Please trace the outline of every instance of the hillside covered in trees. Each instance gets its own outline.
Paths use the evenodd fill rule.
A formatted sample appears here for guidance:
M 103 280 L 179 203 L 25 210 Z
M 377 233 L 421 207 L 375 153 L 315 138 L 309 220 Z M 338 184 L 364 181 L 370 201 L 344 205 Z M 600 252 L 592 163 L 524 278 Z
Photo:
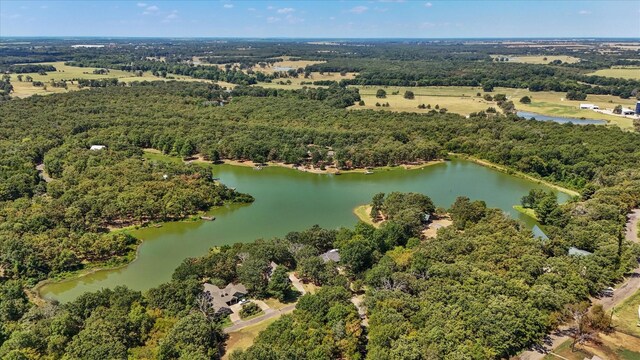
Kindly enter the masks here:
M 54 358 L 217 358 L 223 350 L 222 321 L 197 304 L 204 278 L 218 284 L 241 280 L 254 297 L 263 297 L 275 290 L 264 275 L 272 261 L 298 273 L 305 279 L 323 287 L 318 293 L 302 296 L 294 313 L 278 320 L 259 336 L 254 346 L 231 357 L 238 359 L 261 358 L 270 352 L 276 358 L 502 358 L 540 340 L 543 334 L 568 316 L 567 306 L 584 301 L 637 265 L 638 249 L 623 239 L 624 215 L 640 205 L 640 135 L 614 128 L 529 121 L 513 116 L 464 116 L 437 113 L 419 114 L 346 110 L 360 98 L 356 90 L 339 87 L 290 91 L 240 87 L 228 93 L 217 86 L 195 83 L 157 82 L 8 101 L 0 104 L 0 302 L 0 357 L 12 359 L 42 356 Z M 200 154 L 209 160 L 231 159 L 336 165 L 340 168 L 392 165 L 446 158 L 450 152 L 472 155 L 580 191 L 582 197 L 562 206 L 549 201 L 545 219 L 548 241 L 537 239 L 522 225 L 480 202 L 460 197 L 449 210 L 455 226 L 439 231 L 438 241 L 418 241 L 416 216 L 435 210 L 426 196 L 389 194 L 382 205 L 390 218 L 379 230 L 361 223 L 353 229 L 327 230 L 316 228 L 283 237 L 220 248 L 199 259 L 187 259 L 174 273 L 172 281 L 144 293 L 121 288 L 84 295 L 69 304 L 34 306 L 23 291 L 41 280 L 99 263 L 128 261 L 138 240 L 107 229 L 128 224 L 181 219 L 228 201 L 250 202 L 252 198 L 216 182 L 208 166 L 147 161 L 141 155 L 145 147 L 184 157 Z M 362 329 L 356 309 L 349 301 L 352 291 L 365 291 L 370 328 Z M 335 247 L 341 251 L 344 276 L 320 261 L 317 255 Z M 572 246 L 594 253 L 587 257 L 567 256 L 567 249 Z M 50 179 L 38 174 L 39 163 Z M 89 150 L 92 145 L 105 145 L 103 150 Z

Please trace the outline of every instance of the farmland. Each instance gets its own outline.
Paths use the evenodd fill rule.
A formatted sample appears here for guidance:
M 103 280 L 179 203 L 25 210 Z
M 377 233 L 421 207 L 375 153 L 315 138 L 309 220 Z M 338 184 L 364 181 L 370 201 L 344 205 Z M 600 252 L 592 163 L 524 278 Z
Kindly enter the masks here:
M 503 58 L 505 57 L 509 59 L 509 62 L 523 63 L 532 64 L 547 64 L 554 61 L 558 60 L 564 63 L 575 63 L 580 61 L 580 59 L 572 56 L 563 55 L 559 56 L 542 55 L 534 56 L 516 56 L 496 55 L 492 55 L 492 58 Z
M 589 75 L 592 75 L 619 78 L 629 79 L 640 80 L 640 68 L 630 67 L 624 68 L 615 68 L 597 70 Z
M 352 109 L 384 109 L 393 111 L 428 112 L 430 109 L 417 109 L 418 104 L 430 104 L 433 108 L 437 104 L 441 108 L 445 108 L 450 112 L 466 115 L 470 113 L 485 110 L 489 107 L 493 107 L 500 111 L 495 102 L 485 100 L 476 93 L 485 94 L 480 87 L 385 87 L 363 86 L 358 88 L 366 106 L 353 105 Z M 565 99 L 565 93 L 547 91 L 543 92 L 532 92 L 526 89 L 496 88 L 490 95 L 504 94 L 515 103 L 517 110 L 532 112 L 552 116 L 607 120 L 611 123 L 626 129 L 632 129 L 632 119 L 611 115 L 599 113 L 589 110 L 579 109 L 580 103 L 586 102 L 598 105 L 602 109 L 611 109 L 618 104 L 627 107 L 634 107 L 635 99 L 623 99 L 609 95 L 588 95 L 586 101 L 571 101 Z M 386 98 L 381 99 L 374 97 L 377 89 L 384 89 L 387 93 Z M 415 99 L 411 100 L 406 99 L 402 96 L 406 90 L 414 91 Z M 525 96 L 531 97 L 531 104 L 522 104 L 518 100 Z M 376 107 L 375 102 L 382 103 L 389 103 L 390 107 Z
M 65 65 L 63 61 L 58 62 L 51 62 L 39 63 L 45 65 L 51 65 L 55 67 L 56 71 L 45 72 L 47 74 L 29 73 L 20 74 L 23 76 L 23 81 L 19 81 L 16 74 L 11 74 L 11 82 L 14 88 L 13 96 L 20 97 L 26 97 L 34 95 L 45 95 L 76 90 L 80 89 L 77 83 L 74 79 L 86 79 L 91 80 L 110 79 L 117 78 L 119 81 L 127 83 L 135 81 L 147 81 L 166 80 L 163 78 L 152 75 L 150 72 L 143 72 L 141 76 L 136 76 L 130 72 L 110 69 L 107 74 L 97 74 L 93 72 L 99 68 L 87 67 L 81 67 Z M 188 81 L 207 81 L 184 76 L 169 74 L 168 76 L 171 80 Z M 58 82 L 63 81 L 68 81 L 68 88 L 49 86 L 51 80 Z M 25 81 L 26 76 L 32 77 L 34 81 L 39 81 L 48 86 L 34 86 L 33 83 Z M 220 84 L 223 86 L 229 85 L 227 84 Z

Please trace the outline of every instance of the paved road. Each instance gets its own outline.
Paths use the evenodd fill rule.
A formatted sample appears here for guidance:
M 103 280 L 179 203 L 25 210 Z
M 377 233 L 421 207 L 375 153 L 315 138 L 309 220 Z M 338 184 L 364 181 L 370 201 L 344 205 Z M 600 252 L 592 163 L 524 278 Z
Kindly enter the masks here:
M 224 333 L 229 333 L 238 331 L 244 328 L 261 322 L 271 318 L 278 317 L 284 314 L 292 312 L 295 308 L 296 304 L 292 304 L 284 307 L 278 310 L 273 309 L 269 312 L 261 316 L 247 320 L 241 320 L 237 322 L 233 325 L 223 329 Z
M 640 265 L 633 270 L 622 284 L 616 288 L 612 297 L 608 297 L 597 299 L 593 299 L 594 304 L 602 304 L 604 309 L 608 310 L 620 304 L 640 289 Z M 566 332 L 566 327 L 555 331 L 547 336 L 543 345 L 538 348 L 520 353 L 519 360 L 540 360 L 544 358 L 548 352 L 550 352 L 564 342 L 572 338 Z M 639 242 L 638 235 L 638 224 L 640 220 L 640 209 L 635 209 L 627 216 L 628 220 L 626 226 L 626 239 L 633 242 Z

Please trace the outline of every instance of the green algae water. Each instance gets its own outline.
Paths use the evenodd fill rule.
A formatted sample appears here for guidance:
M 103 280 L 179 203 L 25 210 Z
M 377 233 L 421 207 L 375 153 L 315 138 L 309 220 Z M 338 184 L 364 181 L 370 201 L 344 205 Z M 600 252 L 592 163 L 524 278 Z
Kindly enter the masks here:
M 80 277 L 45 285 L 39 290 L 42 296 L 62 302 L 71 301 L 83 293 L 123 285 L 136 290 L 146 290 L 169 280 L 173 271 L 185 258 L 203 256 L 211 247 L 240 242 L 249 242 L 259 238 L 269 238 L 282 236 L 291 231 L 303 230 L 315 224 L 325 228 L 352 227 L 358 221 L 352 210 L 357 206 L 368 203 L 375 193 L 396 191 L 424 193 L 432 198 L 436 206 L 449 207 L 458 195 L 484 200 L 489 207 L 499 208 L 532 227 L 535 223 L 532 219 L 512 209 L 531 188 L 551 189 L 534 182 L 513 176 L 464 160 L 459 159 L 414 170 L 381 170 L 369 175 L 353 173 L 338 175 L 314 174 L 278 167 L 267 167 L 259 171 L 246 167 L 223 165 L 214 165 L 214 175 L 227 185 L 255 197 L 255 203 L 243 205 L 231 205 L 211 210 L 211 215 L 216 217 L 216 221 L 203 221 L 166 223 L 160 228 L 146 228 L 130 232 L 143 241 L 135 261 L 120 269 L 99 271 Z M 563 193 L 557 193 L 560 202 L 568 200 L 570 196 Z

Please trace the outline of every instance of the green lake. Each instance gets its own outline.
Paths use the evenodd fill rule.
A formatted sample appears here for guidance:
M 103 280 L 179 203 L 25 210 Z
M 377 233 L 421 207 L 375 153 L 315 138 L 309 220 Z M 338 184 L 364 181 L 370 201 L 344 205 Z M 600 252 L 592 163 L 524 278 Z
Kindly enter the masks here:
M 326 228 L 351 227 L 358 221 L 352 210 L 357 206 L 368 203 L 374 194 L 380 192 L 419 192 L 430 196 L 437 206 L 449 207 L 458 195 L 486 201 L 488 206 L 499 208 L 533 227 L 534 221 L 511 208 L 532 188 L 550 189 L 548 187 L 463 160 L 458 159 L 415 170 L 381 170 L 369 175 L 354 173 L 339 175 L 314 174 L 278 167 L 267 167 L 259 171 L 246 167 L 216 165 L 213 172 L 224 184 L 255 196 L 255 202 L 247 205 L 233 205 L 215 209 L 210 212 L 217 220 L 166 223 L 160 228 L 148 228 L 132 231 L 133 235 L 144 240 L 139 249 L 138 258 L 130 264 L 120 269 L 99 271 L 80 277 L 45 285 L 39 290 L 42 296 L 64 302 L 72 300 L 85 292 L 123 285 L 138 290 L 146 290 L 169 280 L 173 271 L 185 258 L 201 256 L 214 246 L 281 236 L 291 231 L 302 230 L 316 224 Z M 566 201 L 571 196 L 558 192 L 559 201 Z

